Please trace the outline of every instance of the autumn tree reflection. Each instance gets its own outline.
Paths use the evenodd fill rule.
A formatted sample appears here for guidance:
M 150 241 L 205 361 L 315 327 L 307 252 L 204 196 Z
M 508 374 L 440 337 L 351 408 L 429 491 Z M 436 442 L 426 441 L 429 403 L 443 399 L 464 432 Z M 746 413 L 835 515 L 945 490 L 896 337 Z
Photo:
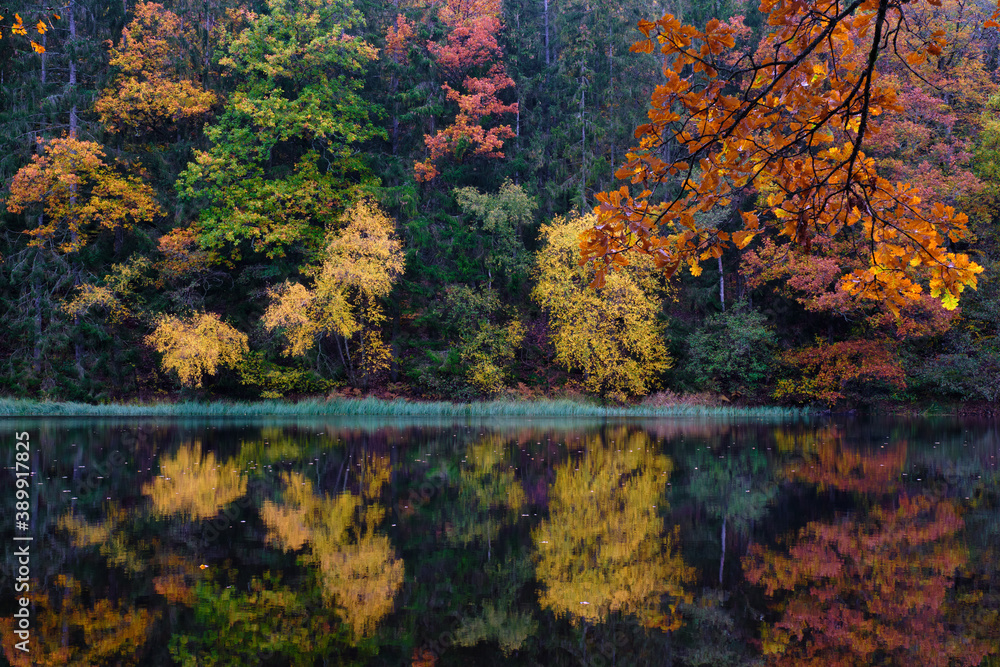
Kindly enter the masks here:
M 845 443 L 843 432 L 836 425 L 830 425 L 808 435 L 787 433 L 784 429 L 776 429 L 775 438 L 779 450 L 796 453 L 796 458 L 786 466 L 785 474 L 787 478 L 815 485 L 821 491 L 829 489 L 866 494 L 882 494 L 894 492 L 897 488 L 907 457 L 907 442 L 902 440 L 865 452 L 849 446 Z
M 611 613 L 635 614 L 643 626 L 668 631 L 681 626 L 677 603 L 692 599 L 683 586 L 693 580 L 694 573 L 677 552 L 677 531 L 665 531 L 661 515 L 667 481 L 672 469 L 671 459 L 655 450 L 652 439 L 644 432 L 622 428 L 583 440 L 583 450 L 558 467 L 550 493 L 549 515 L 532 534 L 537 556 L 536 575 L 542 587 L 540 604 L 560 615 L 592 622 L 602 622 Z
M 308 545 L 309 549 L 302 560 L 318 567 L 325 599 L 339 610 L 357 638 L 371 636 L 381 619 L 393 610 L 394 599 L 403 582 L 403 562 L 395 556 L 394 549 L 386 536 L 374 531 L 384 515 L 384 509 L 374 500 L 389 476 L 389 468 L 384 459 L 374 458 L 369 463 L 361 496 L 346 493 L 331 497 L 315 492 L 310 480 L 295 471 L 282 476 L 285 488 L 280 502 L 265 501 L 260 513 L 268 528 L 268 540 L 286 550 L 297 551 Z
M 768 549 L 754 544 L 744 562 L 747 581 L 762 586 L 769 597 L 775 599 L 779 620 L 763 630 L 763 648 L 773 664 L 831 666 L 920 664 L 932 667 L 979 664 L 987 647 L 963 633 L 949 607 L 956 572 L 967 560 L 967 551 L 955 535 L 964 525 L 952 500 L 902 496 L 888 507 L 875 507 L 865 516 L 846 516 L 834 522 L 811 522 L 783 549 Z
M 3 637 L 3 650 L 8 663 L 15 667 L 81 667 L 95 665 L 112 665 L 132 666 L 142 664 L 143 650 L 158 616 L 157 612 L 134 607 L 108 599 L 93 599 L 90 591 L 85 591 L 80 582 L 70 576 L 58 575 L 47 592 L 42 590 L 37 580 L 32 582 L 32 590 L 41 591 L 32 595 L 34 625 L 31 631 L 31 650 L 27 653 L 12 649 L 15 643 L 11 618 L 0 619 L 0 633 Z
M 153 513 L 168 517 L 177 514 L 195 519 L 206 519 L 215 517 L 220 509 L 246 494 L 247 480 L 235 461 L 218 462 L 213 451 L 203 455 L 200 441 L 195 440 L 190 444 L 181 445 L 173 457 L 163 456 L 160 460 L 160 476 L 143 487 L 143 493 L 151 498 Z

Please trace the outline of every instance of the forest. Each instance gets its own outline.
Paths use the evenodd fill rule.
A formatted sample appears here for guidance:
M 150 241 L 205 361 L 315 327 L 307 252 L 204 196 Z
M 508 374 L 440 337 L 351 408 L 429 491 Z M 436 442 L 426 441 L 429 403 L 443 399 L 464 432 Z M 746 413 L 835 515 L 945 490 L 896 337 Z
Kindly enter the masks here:
M 990 3 L 980 0 L 758 2 L 665 0 L 167 0 L 156 2 L 70 0 L 59 6 L 0 11 L 0 396 L 91 402 L 366 395 L 447 400 L 575 398 L 614 403 L 788 404 L 840 409 L 866 405 L 963 405 L 986 411 L 1000 399 L 1000 42 Z

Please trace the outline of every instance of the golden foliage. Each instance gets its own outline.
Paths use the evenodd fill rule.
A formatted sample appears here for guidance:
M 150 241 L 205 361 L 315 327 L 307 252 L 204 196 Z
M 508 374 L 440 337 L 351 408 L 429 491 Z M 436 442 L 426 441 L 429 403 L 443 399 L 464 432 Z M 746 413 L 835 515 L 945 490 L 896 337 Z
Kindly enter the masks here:
M 286 473 L 283 477 L 285 484 L 284 498 L 281 503 L 265 501 L 260 514 L 268 527 L 268 540 L 286 550 L 297 550 L 309 544 L 311 548 L 304 560 L 318 565 L 325 598 L 337 607 L 356 636 L 371 636 L 381 619 L 393 610 L 395 596 L 403 582 L 403 561 L 395 557 L 392 545 L 386 536 L 374 533 L 374 525 L 384 516 L 384 510 L 370 499 L 365 507 L 363 498 L 350 494 L 342 494 L 332 498 L 314 493 L 311 481 L 298 473 Z M 389 478 L 387 464 L 374 462 L 363 493 L 365 499 L 373 498 Z
M 110 273 L 104 277 L 101 284 L 84 283 L 80 286 L 76 295 L 64 304 L 63 308 L 68 313 L 75 316 L 82 315 L 94 307 L 105 308 L 113 322 L 120 322 L 131 315 L 131 309 L 124 303 L 133 294 L 135 286 L 143 286 L 151 282 L 143 275 L 151 266 L 150 260 L 140 256 L 134 256 L 125 263 L 112 265 Z
M 580 456 L 560 465 L 550 492 L 550 515 L 533 533 L 537 562 L 536 575 L 543 588 L 540 603 L 558 614 L 595 623 L 605 620 L 610 613 L 636 614 L 643 625 L 668 631 L 680 627 L 681 620 L 676 604 L 693 599 L 683 586 L 693 580 L 694 570 L 685 564 L 677 551 L 677 531 L 665 532 L 661 513 L 672 463 L 669 458 L 654 451 L 654 442 L 647 433 L 620 428 L 606 438 L 589 437 Z M 661 610 L 661 599 L 670 598 L 668 611 Z
M 177 228 L 162 236 L 158 242 L 158 250 L 164 256 L 155 266 L 167 281 L 180 281 L 191 276 L 207 271 L 211 261 L 211 254 L 199 249 L 195 230 L 190 228 Z
M 213 451 L 203 455 L 200 441 L 189 445 L 182 445 L 173 457 L 160 457 L 160 476 L 144 486 L 143 493 L 151 498 L 153 513 L 164 516 L 179 515 L 200 519 L 214 518 L 222 508 L 246 494 L 247 478 L 236 468 L 236 464 L 232 459 L 223 463 L 217 462 Z
M 509 439 L 493 432 L 484 436 L 469 446 L 465 457 L 468 463 L 461 471 L 457 503 L 465 509 L 454 517 L 451 533 L 459 544 L 466 545 L 476 540 L 486 543 L 497 540 L 505 526 L 510 526 L 515 522 L 522 506 L 526 504 L 527 498 L 515 471 L 504 451 Z
M 497 394 L 506 387 L 507 375 L 506 368 L 514 362 L 516 352 L 524 338 L 525 328 L 520 320 L 514 319 L 503 327 L 485 321 L 463 346 L 462 357 L 468 367 L 467 374 L 469 381 L 476 389 L 485 394 Z
M 982 269 L 967 254 L 952 252 L 952 245 L 971 236 L 967 216 L 942 203 L 924 202 L 916 186 L 883 178 L 875 159 L 862 150 L 884 121 L 905 110 L 897 89 L 877 70 L 878 56 L 892 54 L 909 71 L 929 55 L 941 56 L 946 31 L 923 36 L 914 10 L 880 0 L 860 0 L 853 4 L 764 0 L 759 7 L 769 27 L 756 52 L 734 50 L 740 27 L 711 18 L 702 31 L 667 13 L 660 20 L 639 22 L 644 37 L 631 48 L 635 52 L 660 54 L 664 81 L 652 92 L 649 121 L 636 129 L 638 144 L 615 175 L 637 187 L 597 194 L 599 219 L 587 232 L 581 247 L 584 258 L 600 265 L 596 283 L 622 262 L 622 253 L 633 249 L 652 257 L 669 274 L 687 264 L 697 276 L 701 261 L 719 257 L 727 247 L 744 248 L 768 227 L 808 252 L 817 241 L 842 238 L 865 244 L 861 266 L 839 277 L 837 289 L 851 296 L 882 302 L 893 314 L 928 292 L 951 311 L 965 287 L 975 288 Z M 731 233 L 697 222 L 701 214 L 716 212 L 753 193 L 760 193 L 759 212 L 742 212 L 742 229 Z M 671 188 L 678 186 L 665 202 L 650 198 L 664 186 Z M 945 67 L 945 58 L 935 58 L 935 67 Z
M 13 21 L 9 29 L 11 35 L 20 36 L 28 36 L 28 28 L 25 26 L 23 18 L 15 12 Z M 39 20 L 34 27 L 38 35 L 42 36 L 49 30 L 51 26 L 43 20 Z M 30 46 L 35 53 L 40 54 L 45 53 L 45 47 L 33 39 L 29 39 Z M 58 14 L 51 14 L 52 18 L 59 19 Z M 3 31 L 0 28 L 0 39 L 3 35 Z M 0 15 L 0 22 L 5 17 Z
M 401 242 L 396 238 L 394 221 L 373 201 L 362 199 L 344 213 L 341 222 L 345 224 L 344 229 L 333 237 L 327 245 L 324 262 L 319 272 L 319 282 L 335 282 L 341 285 L 353 287 L 363 294 L 381 298 L 388 295 L 395 281 L 403 271 L 405 259 Z
M 261 320 L 268 330 L 280 329 L 286 341 L 285 354 L 291 356 L 301 356 L 313 348 L 319 338 L 328 335 L 352 336 L 359 326 L 353 317 L 344 291 L 320 285 L 311 290 L 298 283 L 287 283 L 269 292 L 271 302 Z
M 9 616 L 0 619 L 0 634 L 3 640 L 3 651 L 11 665 L 17 667 L 81 667 L 95 665 L 121 665 L 125 667 L 137 665 L 158 614 L 144 609 L 126 607 L 105 599 L 94 600 L 91 594 L 85 595 L 81 583 L 71 577 L 57 575 L 52 589 L 46 593 L 36 579 L 31 582 L 33 604 L 30 652 L 26 653 L 14 649 L 13 623 Z M 67 643 L 62 639 L 67 634 L 81 640 Z
M 559 218 L 541 228 L 541 238 L 546 242 L 536 259 L 538 281 L 532 293 L 533 298 L 548 314 L 557 361 L 570 369 L 583 371 L 586 389 L 620 400 L 629 394 L 644 395 L 655 384 L 657 375 L 671 367 L 672 362 L 665 345 L 663 327 L 656 319 L 661 307 L 660 279 L 650 258 L 637 254 L 634 264 L 609 275 L 603 285 L 595 289 L 588 287 L 594 278 L 593 265 L 580 266 L 578 259 L 581 234 L 597 222 L 593 214 L 566 219 Z
M 215 374 L 220 366 L 234 368 L 249 350 L 247 336 L 224 322 L 215 313 L 199 313 L 186 320 L 167 315 L 160 317 L 155 330 L 144 341 L 163 355 L 162 366 L 165 370 L 176 372 L 182 384 L 191 387 L 201 387 L 203 376 Z
M 391 360 L 391 352 L 377 331 L 385 318 L 378 300 L 386 297 L 403 271 L 405 258 L 400 241 L 396 238 L 393 221 L 373 202 L 361 199 L 340 218 L 346 226 L 328 240 L 321 266 L 312 270 L 315 285 L 310 289 L 298 283 L 288 283 L 270 292 L 271 302 L 261 321 L 269 331 L 280 329 L 286 341 L 285 354 L 299 357 L 309 352 L 323 337 L 334 336 L 349 339 L 360 332 L 362 336 L 356 351 L 357 367 L 348 359 L 348 374 L 353 378 L 369 378 L 387 369 Z
M 205 115 L 216 100 L 216 94 L 204 89 L 200 83 L 180 76 L 179 71 L 182 64 L 180 56 L 184 52 L 182 19 L 159 3 L 141 2 L 135 7 L 135 18 L 122 32 L 120 47 L 112 48 L 110 64 L 121 72 L 93 105 L 102 123 L 113 133 L 127 129 L 146 131 L 183 120 Z
M 60 252 L 66 253 L 78 251 L 84 246 L 93 230 L 129 229 L 134 223 L 147 223 L 160 213 L 152 188 L 137 177 L 118 174 L 104 162 L 104 151 L 98 143 L 64 137 L 46 141 L 38 139 L 43 150 L 15 174 L 10 187 L 10 195 L 6 202 L 8 211 L 12 213 L 42 213 L 37 227 L 26 232 L 32 239 L 29 245 L 42 246 L 47 243 Z

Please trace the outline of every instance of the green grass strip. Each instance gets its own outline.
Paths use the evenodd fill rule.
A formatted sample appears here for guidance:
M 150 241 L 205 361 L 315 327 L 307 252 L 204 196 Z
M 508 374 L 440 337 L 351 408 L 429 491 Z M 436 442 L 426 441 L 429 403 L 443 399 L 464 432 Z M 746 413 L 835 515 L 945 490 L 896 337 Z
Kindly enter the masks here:
M 151 403 L 147 404 L 105 404 L 97 405 L 67 402 L 50 402 L 22 399 L 0 398 L 0 417 L 305 417 L 328 416 L 379 417 L 690 417 L 719 417 L 795 419 L 812 413 L 808 409 L 783 407 L 635 406 L 603 406 L 566 400 L 515 401 L 490 401 L 465 403 L 383 400 L 374 398 L 288 401 Z

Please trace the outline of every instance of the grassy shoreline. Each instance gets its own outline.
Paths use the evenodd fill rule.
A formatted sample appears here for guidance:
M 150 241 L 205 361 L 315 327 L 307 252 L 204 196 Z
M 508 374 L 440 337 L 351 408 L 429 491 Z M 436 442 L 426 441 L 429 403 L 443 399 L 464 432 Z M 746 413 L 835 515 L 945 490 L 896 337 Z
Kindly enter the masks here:
M 646 406 L 603 406 L 566 400 L 513 401 L 490 401 L 467 403 L 433 402 L 363 398 L 308 399 L 296 402 L 277 400 L 246 402 L 205 402 L 93 404 L 0 398 L 0 418 L 9 417 L 289 417 L 346 416 L 389 417 L 728 417 L 755 418 L 798 418 L 817 413 L 812 409 L 771 406 L 751 407 L 726 406 L 722 407 L 681 405 L 660 407 Z

